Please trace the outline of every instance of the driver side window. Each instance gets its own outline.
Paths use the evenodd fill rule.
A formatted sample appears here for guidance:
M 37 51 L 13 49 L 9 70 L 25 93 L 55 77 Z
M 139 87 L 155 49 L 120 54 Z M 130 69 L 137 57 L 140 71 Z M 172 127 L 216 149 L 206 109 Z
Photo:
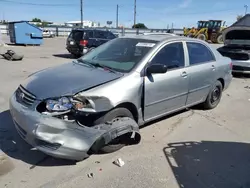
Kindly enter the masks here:
M 183 68 L 185 65 L 184 53 L 183 44 L 182 42 L 176 42 L 174 43 L 168 44 L 161 49 L 155 56 L 152 60 L 151 63 L 152 64 L 159 64 L 166 65 L 168 69 L 168 70 L 180 68 Z

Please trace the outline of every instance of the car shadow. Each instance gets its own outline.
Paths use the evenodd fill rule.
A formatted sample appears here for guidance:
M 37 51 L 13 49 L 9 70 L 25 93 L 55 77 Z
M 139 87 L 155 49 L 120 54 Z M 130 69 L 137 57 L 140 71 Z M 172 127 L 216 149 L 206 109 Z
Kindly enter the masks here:
M 75 57 L 71 54 L 53 54 L 54 57 L 62 58 L 69 59 L 76 59 L 76 57 Z
M 59 159 L 56 159 L 45 154 L 37 150 L 35 150 L 20 137 L 17 132 L 14 126 L 9 110 L 5 111 L 0 113 L 0 150 L 8 156 L 15 159 L 20 160 L 28 164 L 33 165 L 29 168 L 31 169 L 35 168 L 37 166 L 56 166 L 75 165 L 76 163 L 75 161 Z
M 246 143 L 229 142 L 211 141 L 202 141 L 200 142 L 189 142 L 171 143 L 163 149 L 163 151 L 169 164 L 178 183 L 180 188 L 211 188 L 250 188 L 250 180 L 249 176 L 250 172 L 250 144 Z

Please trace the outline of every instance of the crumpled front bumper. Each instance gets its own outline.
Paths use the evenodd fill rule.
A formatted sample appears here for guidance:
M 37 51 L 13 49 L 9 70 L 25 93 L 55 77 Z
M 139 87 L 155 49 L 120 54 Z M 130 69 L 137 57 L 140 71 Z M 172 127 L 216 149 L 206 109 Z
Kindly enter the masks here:
M 33 107 L 27 107 L 17 102 L 14 94 L 10 99 L 10 111 L 17 130 L 20 136 L 28 143 L 39 150 L 51 156 L 67 159 L 74 160 L 82 160 L 88 157 L 88 152 L 93 145 L 97 148 L 102 146 L 108 143 L 113 139 L 124 134 L 132 132 L 132 136 L 139 135 L 139 128 L 136 122 L 129 118 L 123 118 L 110 124 L 102 124 L 91 127 L 81 126 L 74 122 L 68 122 L 51 116 L 43 115 L 36 111 L 36 104 L 33 105 Z

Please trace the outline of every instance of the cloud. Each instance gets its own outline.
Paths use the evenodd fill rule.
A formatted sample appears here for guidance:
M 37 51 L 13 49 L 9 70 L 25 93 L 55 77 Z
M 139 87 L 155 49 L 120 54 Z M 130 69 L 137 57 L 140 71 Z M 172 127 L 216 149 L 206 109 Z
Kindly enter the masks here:
M 192 2 L 192 0 L 183 0 L 183 1 L 179 6 L 179 8 L 185 8 L 189 7 Z

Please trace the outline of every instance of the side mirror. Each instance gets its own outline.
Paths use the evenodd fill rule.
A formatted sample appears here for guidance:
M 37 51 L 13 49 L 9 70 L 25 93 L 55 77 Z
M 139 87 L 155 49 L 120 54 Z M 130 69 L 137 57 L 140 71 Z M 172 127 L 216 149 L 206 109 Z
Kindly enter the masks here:
M 148 68 L 147 66 L 146 72 L 152 74 L 163 74 L 167 72 L 167 66 L 166 65 L 158 64 L 153 64 L 152 66 L 151 64 Z

